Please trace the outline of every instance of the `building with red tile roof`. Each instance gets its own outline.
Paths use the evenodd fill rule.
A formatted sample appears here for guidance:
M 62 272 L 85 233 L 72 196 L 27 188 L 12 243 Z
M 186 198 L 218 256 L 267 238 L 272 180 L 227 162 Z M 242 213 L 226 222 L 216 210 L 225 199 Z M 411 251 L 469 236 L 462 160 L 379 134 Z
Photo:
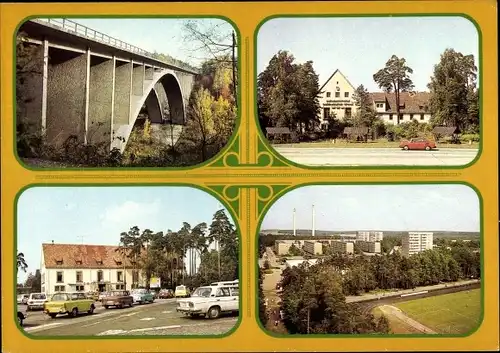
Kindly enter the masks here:
M 97 291 L 102 292 L 117 289 L 131 289 L 132 284 L 143 285 L 143 280 L 141 271 L 136 270 L 135 263 L 122 253 L 121 248 L 117 246 L 100 245 L 68 244 L 46 243 L 42 245 L 41 270 L 42 292 L 51 294 L 60 291 Z

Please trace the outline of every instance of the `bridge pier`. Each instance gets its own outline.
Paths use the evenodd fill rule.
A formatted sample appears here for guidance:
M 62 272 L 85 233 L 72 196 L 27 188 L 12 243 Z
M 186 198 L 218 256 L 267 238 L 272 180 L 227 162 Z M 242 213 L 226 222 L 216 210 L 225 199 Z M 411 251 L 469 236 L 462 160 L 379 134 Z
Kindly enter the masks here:
M 118 61 L 116 62 L 115 83 L 115 92 L 113 130 L 117 130 L 117 127 L 124 125 L 128 125 L 130 119 L 131 111 L 132 83 L 131 85 L 132 75 L 132 63 Z
M 85 126 L 85 112 L 87 64 L 87 59 L 85 54 L 80 52 L 66 51 L 56 48 L 49 48 L 49 60 L 43 63 L 47 66 L 47 83 L 46 98 L 42 93 L 42 98 L 47 100 L 46 123 L 45 136 L 49 144 L 60 145 L 66 141 L 70 136 L 76 136 L 79 142 L 84 142 Z
M 88 106 L 88 129 L 86 133 L 86 142 L 92 144 L 110 141 L 113 122 L 115 86 L 115 58 L 109 59 L 91 55 L 90 60 L 89 87 L 89 98 L 86 103 Z

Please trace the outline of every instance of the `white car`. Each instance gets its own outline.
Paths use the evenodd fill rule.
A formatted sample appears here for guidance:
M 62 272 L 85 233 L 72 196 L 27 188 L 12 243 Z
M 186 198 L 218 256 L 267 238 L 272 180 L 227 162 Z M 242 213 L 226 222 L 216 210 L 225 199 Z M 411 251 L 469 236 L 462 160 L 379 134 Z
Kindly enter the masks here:
M 28 299 L 27 304 L 27 311 L 33 310 L 36 309 L 43 309 L 44 303 L 48 301 L 47 297 L 45 293 L 31 293 Z
M 214 286 L 210 285 L 197 288 L 192 294 L 190 298 L 179 299 L 177 302 L 177 306 L 176 311 L 189 316 L 204 316 L 213 319 L 220 317 L 221 313 L 238 312 L 239 310 L 239 290 L 237 286 L 232 286 L 222 285 Z

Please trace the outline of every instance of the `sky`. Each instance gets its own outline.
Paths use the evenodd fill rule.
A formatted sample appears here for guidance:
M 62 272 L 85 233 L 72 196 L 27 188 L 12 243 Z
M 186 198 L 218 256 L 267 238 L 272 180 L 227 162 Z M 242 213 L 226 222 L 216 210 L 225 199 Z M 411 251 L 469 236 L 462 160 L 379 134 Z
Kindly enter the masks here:
M 262 73 L 273 56 L 280 50 L 287 50 L 293 54 L 297 62 L 302 63 L 312 59 L 314 68 L 319 77 L 321 87 L 337 68 L 344 74 L 355 88 L 362 84 L 371 92 L 382 91 L 373 80 L 373 74 L 383 67 L 389 58 L 394 54 L 405 59 L 414 72 L 411 76 L 416 91 L 426 91 L 434 66 L 439 62 L 441 54 L 449 47 L 466 55 L 473 54 L 478 65 L 479 40 L 477 30 L 471 21 L 461 17 L 373 17 L 371 18 L 288 18 L 272 19 L 262 25 L 258 33 L 257 48 L 257 71 Z
M 400 185 L 342 185 L 306 186 L 291 191 L 280 198 L 267 212 L 260 229 L 293 229 L 293 209 L 296 208 L 296 229 L 312 229 L 312 205 L 315 206 L 316 230 L 346 231 L 369 230 L 394 231 L 453 231 L 480 232 L 480 209 L 478 197 L 474 190 L 464 185 L 441 184 Z
M 199 66 L 204 58 L 211 58 L 210 54 L 202 50 L 195 50 L 201 46 L 197 42 L 184 40 L 185 31 L 183 29 L 183 25 L 187 19 L 161 18 L 125 18 L 121 19 L 113 18 L 108 19 L 102 18 L 72 18 L 71 20 L 95 30 L 150 52 L 155 52 L 166 54 L 195 66 Z M 228 36 L 222 43 L 230 43 L 230 38 L 233 28 L 229 23 L 220 19 L 189 19 L 198 23 L 199 29 L 215 28 L 219 34 Z
M 42 243 L 65 243 L 101 245 L 118 245 L 121 233 L 136 225 L 142 230 L 148 228 L 155 232 L 180 229 L 184 221 L 193 226 L 204 221 L 210 226 L 214 212 L 223 207 L 216 198 L 201 190 L 188 187 L 154 187 L 37 187 L 28 189 L 19 196 L 17 226 L 18 252 L 23 252 L 28 265 L 27 273 L 19 272 L 19 280 L 24 281 L 30 271 L 34 271 L 40 267 Z

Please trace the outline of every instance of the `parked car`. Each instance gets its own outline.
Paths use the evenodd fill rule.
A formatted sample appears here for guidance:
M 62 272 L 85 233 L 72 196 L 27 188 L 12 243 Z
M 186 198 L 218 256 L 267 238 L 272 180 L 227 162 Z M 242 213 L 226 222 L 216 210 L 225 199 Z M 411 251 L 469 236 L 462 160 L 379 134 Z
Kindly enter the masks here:
M 43 308 L 44 312 L 52 318 L 54 318 L 58 315 L 63 314 L 67 314 L 72 317 L 76 317 L 78 314 L 83 313 L 93 314 L 95 307 L 93 299 L 88 299 L 85 294 L 80 292 L 72 293 L 59 292 L 52 295 L 49 301 L 45 303 Z
M 174 297 L 174 293 L 173 290 L 169 289 L 162 289 L 158 294 L 158 298 L 163 299 L 173 298 Z
M 182 285 L 178 285 L 180 286 L 176 286 L 175 291 L 175 297 L 178 298 L 184 298 L 189 297 L 189 290 L 186 286 Z
M 402 140 L 399 147 L 405 150 L 426 150 L 428 151 L 436 148 L 436 143 L 433 141 L 428 140 L 424 138 L 413 138 L 409 140 Z
M 87 298 L 90 299 L 95 300 L 93 301 L 98 301 L 99 299 L 99 293 L 97 292 L 87 292 L 86 295 Z
M 177 306 L 176 311 L 192 317 L 195 316 L 204 316 L 213 319 L 219 317 L 221 313 L 234 312 L 239 312 L 239 290 L 237 286 L 225 286 L 205 286 L 197 288 L 192 294 L 190 298 L 180 299 L 177 302 Z
M 148 303 L 153 303 L 154 301 L 154 296 L 148 290 L 144 289 L 135 289 L 131 291 L 131 294 L 133 298 L 133 303 L 141 304 Z
M 26 305 L 29 298 L 29 295 L 27 294 L 21 294 L 17 296 L 17 304 L 22 304 Z
M 102 292 L 98 294 L 98 298 L 97 300 L 102 302 L 102 300 L 108 296 L 109 296 L 109 292 Z
M 102 302 L 102 306 L 103 305 L 105 309 L 107 309 L 112 306 L 119 308 L 124 308 L 122 307 L 127 306 L 132 307 L 134 300 L 134 299 L 130 294 L 128 291 L 122 290 L 115 290 L 117 291 L 112 291 L 109 296 L 105 297 Z
M 43 306 L 46 301 L 47 303 L 47 297 L 45 293 L 31 293 L 27 302 L 27 311 L 33 310 L 36 309 L 43 309 Z
M 23 327 L 24 320 L 27 318 L 27 313 L 25 312 L 23 312 L 18 309 L 17 314 L 18 323 L 20 327 Z

